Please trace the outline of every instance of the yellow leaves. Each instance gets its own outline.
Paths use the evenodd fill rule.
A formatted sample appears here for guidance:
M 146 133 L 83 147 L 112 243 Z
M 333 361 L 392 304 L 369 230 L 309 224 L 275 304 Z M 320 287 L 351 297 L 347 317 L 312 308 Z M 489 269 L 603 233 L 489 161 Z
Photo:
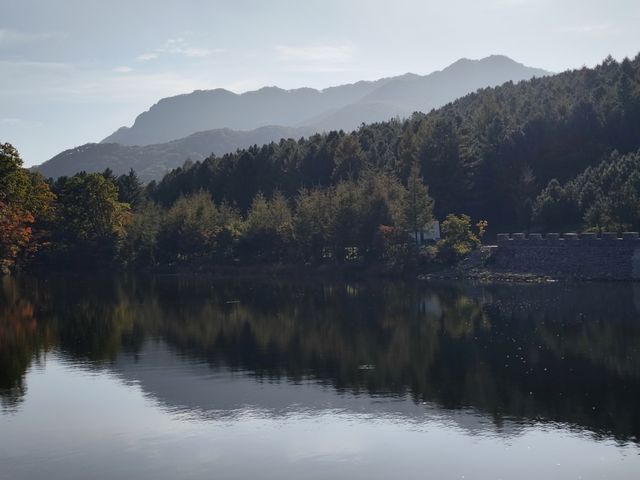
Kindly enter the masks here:
M 476 223 L 476 227 L 478 231 L 478 238 L 481 239 L 484 235 L 485 234 L 488 227 L 488 221 L 486 220 L 481 220 Z

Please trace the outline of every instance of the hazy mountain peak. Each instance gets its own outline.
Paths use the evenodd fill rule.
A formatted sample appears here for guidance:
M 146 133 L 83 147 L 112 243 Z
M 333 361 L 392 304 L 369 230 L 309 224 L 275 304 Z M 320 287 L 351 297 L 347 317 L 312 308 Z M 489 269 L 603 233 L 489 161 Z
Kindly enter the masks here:
M 288 90 L 275 86 L 266 86 L 256 90 L 238 94 L 223 88 L 196 91 L 162 99 L 137 117 L 132 127 L 121 127 L 100 144 L 89 144 L 63 152 L 38 168 L 47 176 L 69 175 L 81 170 L 102 171 L 108 167 L 120 174 L 132 168 L 136 169 L 145 180 L 158 179 L 168 170 L 182 164 L 187 157 L 193 160 L 202 159 L 213 152 L 219 155 L 250 145 L 267 143 L 285 137 L 298 137 L 333 129 L 353 130 L 363 123 L 384 121 L 396 116 L 405 117 L 416 111 L 428 111 L 481 88 L 499 85 L 508 81 L 518 81 L 549 74 L 543 70 L 528 67 L 502 55 L 493 55 L 477 60 L 462 58 L 440 71 L 423 76 L 409 72 L 398 76 L 331 87 L 322 90 L 306 87 Z
M 395 78 L 400 79 L 412 80 L 422 78 L 422 76 L 411 72 L 408 72 Z
M 507 56 L 502 54 L 493 54 L 484 58 L 483 60 L 504 61 L 512 63 L 519 63 Z
M 67 150 L 35 168 L 47 177 L 55 178 L 64 175 L 72 175 L 82 170 L 90 172 L 101 172 L 108 168 L 118 175 L 126 173 L 133 167 L 143 181 L 158 180 L 169 171 L 182 165 L 187 158 L 193 161 L 200 161 L 212 154 L 220 155 L 256 144 L 260 145 L 286 138 L 299 138 L 314 133 L 313 129 L 275 126 L 264 126 L 250 131 L 235 131 L 227 128 L 198 132 L 183 138 L 164 143 L 141 146 L 126 146 L 116 143 L 87 144 Z
M 280 93 L 281 92 L 285 92 L 289 91 L 276 86 L 263 86 L 257 90 L 245 92 L 240 95 L 253 95 L 263 93 L 276 92 Z
M 520 69 L 529 69 L 531 68 L 514 60 L 507 56 L 499 54 L 494 54 L 480 59 L 476 59 L 462 58 L 443 69 L 442 72 L 450 71 L 454 71 L 458 69 L 473 68 L 494 68 L 496 67 Z M 537 69 L 530 69 L 533 70 L 539 70 Z
M 161 143 L 185 137 L 199 131 L 227 128 L 234 130 L 251 130 L 264 125 L 301 126 L 319 129 L 352 129 L 363 123 L 386 120 L 394 116 L 406 116 L 417 110 L 428 111 L 479 88 L 498 85 L 510 80 L 517 81 L 547 74 L 542 70 L 527 67 L 503 55 L 493 55 L 477 60 L 462 58 L 440 71 L 424 76 L 412 73 L 371 81 L 364 81 L 317 90 L 306 87 L 288 90 L 275 86 L 266 86 L 256 90 L 238 94 L 225 89 L 202 90 L 162 99 L 137 117 L 132 127 L 120 128 L 102 142 L 126 145 L 145 145 Z

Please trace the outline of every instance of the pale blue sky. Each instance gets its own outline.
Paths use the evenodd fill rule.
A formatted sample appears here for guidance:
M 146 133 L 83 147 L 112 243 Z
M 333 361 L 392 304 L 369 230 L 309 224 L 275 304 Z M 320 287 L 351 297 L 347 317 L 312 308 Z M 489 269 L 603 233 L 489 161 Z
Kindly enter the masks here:
M 222 1 L 208 0 L 0 0 L 0 140 L 16 144 L 27 165 L 41 163 L 64 149 L 100 140 L 122 125 L 131 125 L 136 115 L 163 97 L 199 89 L 222 87 L 240 92 L 271 84 L 286 88 L 309 86 L 317 88 L 409 72 L 424 74 L 442 68 L 461 57 L 476 58 L 502 53 L 528 65 L 555 71 L 599 63 L 608 53 L 619 59 L 640 53 L 640 0 L 451 0 L 441 1 L 419 0 L 296 0 L 269 1 L 249 0 Z

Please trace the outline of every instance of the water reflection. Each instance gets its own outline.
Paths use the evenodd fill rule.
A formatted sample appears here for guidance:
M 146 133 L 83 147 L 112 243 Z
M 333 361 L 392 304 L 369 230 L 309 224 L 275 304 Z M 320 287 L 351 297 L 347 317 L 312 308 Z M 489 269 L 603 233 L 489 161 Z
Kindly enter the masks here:
M 441 285 L 367 282 L 353 283 L 246 281 L 216 281 L 201 277 L 123 277 L 104 279 L 73 277 L 39 279 L 24 277 L 2 279 L 0 298 L 0 398 L 4 412 L 18 412 L 29 390 L 25 372 L 48 355 L 90 371 L 106 371 L 137 387 L 167 409 L 194 418 L 221 418 L 252 410 L 271 417 L 287 416 L 293 404 L 297 414 L 304 411 L 355 412 L 377 417 L 398 415 L 418 423 L 426 416 L 447 419 L 470 432 L 487 429 L 505 435 L 531 423 L 558 423 L 602 437 L 638 443 L 640 432 L 640 320 L 637 284 L 603 284 L 515 286 Z

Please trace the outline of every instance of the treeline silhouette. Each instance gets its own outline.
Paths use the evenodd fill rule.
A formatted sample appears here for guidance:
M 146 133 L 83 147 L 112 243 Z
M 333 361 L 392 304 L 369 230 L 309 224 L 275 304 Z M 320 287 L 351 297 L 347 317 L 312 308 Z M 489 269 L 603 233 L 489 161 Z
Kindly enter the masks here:
M 589 225 L 592 229 L 613 231 L 636 230 L 640 227 L 640 153 L 632 153 L 622 156 L 615 151 L 610 158 L 593 167 L 589 167 L 582 173 L 562 185 L 554 178 L 535 200 L 533 211 L 534 221 L 548 228 L 560 229 L 574 226 L 579 229 L 582 224 Z

